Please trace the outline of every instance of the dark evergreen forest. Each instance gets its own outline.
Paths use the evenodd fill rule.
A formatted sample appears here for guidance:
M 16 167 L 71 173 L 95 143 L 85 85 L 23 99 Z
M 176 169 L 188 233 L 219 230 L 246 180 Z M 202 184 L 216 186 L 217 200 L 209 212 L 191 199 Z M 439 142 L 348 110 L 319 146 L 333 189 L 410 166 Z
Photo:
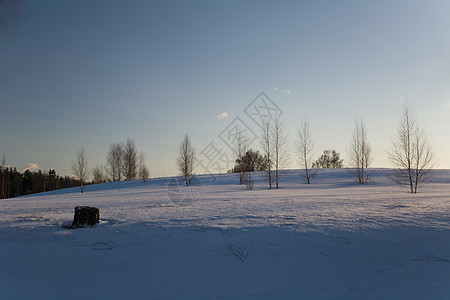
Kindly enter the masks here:
M 51 169 L 47 172 L 42 172 L 41 170 L 34 172 L 27 170 L 22 173 L 17 171 L 17 169 L 12 167 L 8 168 L 2 167 L 0 170 L 0 199 L 10 198 L 25 195 L 73 187 L 80 186 L 80 181 L 74 178 L 67 176 L 64 177 L 57 175 L 55 170 Z

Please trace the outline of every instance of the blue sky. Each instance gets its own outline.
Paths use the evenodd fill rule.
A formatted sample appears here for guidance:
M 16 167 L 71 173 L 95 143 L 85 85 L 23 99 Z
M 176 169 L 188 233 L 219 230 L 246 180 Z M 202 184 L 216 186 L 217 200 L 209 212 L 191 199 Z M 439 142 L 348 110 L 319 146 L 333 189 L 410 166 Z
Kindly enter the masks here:
M 243 111 L 261 92 L 265 92 L 283 111 L 282 117 L 289 135 L 290 167 L 297 167 L 294 152 L 296 132 L 304 118 L 308 118 L 315 143 L 316 157 L 326 148 L 336 149 L 345 160 L 354 119 L 362 115 L 365 120 L 374 153 L 374 167 L 390 167 L 386 153 L 395 134 L 404 98 L 414 107 L 435 149 L 439 168 L 450 168 L 450 18 L 450 3 L 445 1 L 22 1 L 17 5 L 2 5 L 0 40 L 0 152 L 5 152 L 8 164 L 22 169 L 32 162 L 43 169 L 55 168 L 59 174 L 71 174 L 70 166 L 78 147 L 85 146 L 90 167 L 103 163 L 110 143 L 133 137 L 139 150 L 145 153 L 152 176 L 176 175 L 175 158 L 178 144 L 184 134 L 188 133 L 199 153 L 211 142 L 224 153 L 229 150 L 218 136 L 237 116 L 259 135 L 258 127 Z

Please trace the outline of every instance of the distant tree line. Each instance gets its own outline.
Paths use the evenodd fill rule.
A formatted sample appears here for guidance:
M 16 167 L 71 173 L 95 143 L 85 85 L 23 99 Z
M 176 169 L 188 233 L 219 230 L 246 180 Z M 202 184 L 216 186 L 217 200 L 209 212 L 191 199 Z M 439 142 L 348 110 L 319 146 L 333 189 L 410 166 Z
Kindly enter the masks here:
M 22 173 L 15 168 L 2 166 L 0 168 L 0 198 L 3 199 L 21 196 L 30 194 L 43 192 L 66 188 L 75 187 L 81 184 L 79 180 L 68 176 L 61 176 L 57 175 L 55 169 L 50 169 L 47 173 L 41 170 L 34 172 L 27 169 Z
M 73 176 L 61 176 L 57 175 L 55 170 L 51 169 L 47 172 L 41 170 L 34 172 L 27 169 L 22 173 L 15 168 L 6 165 L 6 156 L 4 152 L 0 164 L 0 199 L 8 198 L 72 187 L 79 187 L 82 194 L 84 190 L 84 185 L 114 181 L 142 179 L 144 182 L 149 178 L 150 174 L 149 170 L 145 163 L 145 157 L 143 152 L 138 152 L 133 138 L 129 138 L 123 143 L 112 143 L 109 148 L 106 159 L 106 167 L 102 164 L 95 167 L 91 170 L 88 167 L 88 161 L 84 147 L 79 148 L 73 161 L 72 160 L 71 168 Z M 88 181 L 91 176 L 92 180 Z

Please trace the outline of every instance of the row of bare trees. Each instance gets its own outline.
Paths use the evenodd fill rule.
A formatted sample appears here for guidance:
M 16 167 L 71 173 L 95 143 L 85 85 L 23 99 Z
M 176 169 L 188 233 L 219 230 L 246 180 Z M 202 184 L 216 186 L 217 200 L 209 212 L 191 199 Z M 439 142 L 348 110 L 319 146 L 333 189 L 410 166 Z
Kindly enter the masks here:
M 406 104 L 403 109 L 402 116 L 396 137 L 392 142 L 392 150 L 388 152 L 388 157 L 397 169 L 390 177 L 397 183 L 409 187 L 412 193 L 416 193 L 419 186 L 430 180 L 434 166 L 434 153 L 432 147 L 419 123 L 417 116 L 413 113 L 412 108 Z M 279 188 L 279 183 L 281 171 L 286 165 L 288 160 L 287 153 L 287 135 L 282 121 L 275 119 L 272 123 L 266 122 L 261 130 L 260 143 L 264 164 L 264 168 L 269 188 Z M 335 150 L 327 150 L 315 161 L 313 160 L 314 152 L 314 144 L 309 123 L 306 119 L 298 129 L 296 144 L 297 159 L 300 166 L 304 171 L 304 177 L 307 184 L 311 183 L 312 178 L 316 175 L 318 168 L 343 168 L 343 161 Z M 347 165 L 350 175 L 357 183 L 364 184 L 370 182 L 368 170 L 373 161 L 372 149 L 368 136 L 368 130 L 362 117 L 355 119 L 351 141 L 347 149 L 348 161 Z M 253 189 L 252 173 L 247 166 L 248 162 L 244 158 L 249 151 L 248 141 L 238 129 L 233 153 L 237 165 L 230 171 L 239 172 L 240 184 L 246 183 L 248 189 Z
M 130 180 L 141 179 L 145 181 L 150 175 L 149 170 L 145 163 L 145 158 L 144 153 L 137 150 L 134 139 L 128 137 L 125 142 L 121 143 L 121 142 L 112 143 L 109 147 L 106 160 L 106 172 L 108 177 L 113 181 Z
M 134 180 L 138 178 L 145 181 L 149 178 L 150 174 L 149 170 L 145 163 L 145 157 L 143 152 L 138 153 L 134 139 L 129 138 L 123 143 L 120 142 L 112 143 L 109 147 L 106 159 L 106 168 L 102 165 L 98 165 L 92 170 L 93 182 L 98 183 L 109 181 Z M 86 154 L 84 147 L 81 147 L 78 151 L 75 159 L 72 163 L 72 170 L 74 174 L 81 182 L 81 191 L 83 194 L 84 188 L 84 183 L 88 181 L 89 173 L 88 164 Z
M 267 182 L 270 189 L 279 187 L 282 170 L 288 165 L 288 136 L 286 132 L 284 122 L 277 118 L 270 122 L 266 121 L 263 126 L 260 138 L 260 144 L 262 151 L 262 159 L 264 163 L 261 166 L 260 171 L 264 171 Z M 311 178 L 316 174 L 316 168 L 342 167 L 342 160 L 339 159 L 339 154 L 334 151 L 326 151 L 315 163 L 312 159 L 313 151 L 313 142 L 308 122 L 306 120 L 302 125 L 298 133 L 297 147 L 298 161 L 301 166 L 305 171 L 305 176 L 308 184 L 311 182 Z M 239 173 L 240 184 L 246 183 L 248 189 L 253 189 L 253 171 L 255 170 L 248 159 L 249 153 L 260 153 L 248 148 L 248 140 L 238 128 L 236 134 L 233 154 L 237 165 L 229 171 Z
M 391 176 L 394 181 L 401 185 L 409 186 L 412 193 L 416 193 L 419 186 L 431 179 L 431 171 L 434 166 L 434 153 L 431 145 L 410 106 L 405 104 L 396 137 L 392 143 L 392 150 L 388 152 L 388 157 L 397 168 L 396 172 Z M 249 148 L 248 140 L 239 129 L 235 141 L 234 154 L 236 165 L 234 171 L 239 173 L 240 184 L 245 183 L 248 189 L 253 189 L 253 171 L 265 171 L 269 189 L 274 188 L 278 189 L 282 170 L 286 167 L 288 160 L 288 139 L 284 123 L 278 118 L 271 122 L 266 122 L 263 127 L 260 139 L 262 154 Z M 149 171 L 145 163 L 144 153 L 138 153 L 134 139 L 128 138 L 125 143 L 112 143 L 109 147 L 106 160 L 106 168 L 102 165 L 94 167 L 92 174 L 95 182 L 130 180 L 139 178 L 145 180 L 149 177 Z M 316 168 L 342 167 L 343 161 L 334 150 L 326 150 L 317 160 L 313 162 L 314 144 L 309 123 L 305 120 L 298 131 L 296 146 L 298 163 L 304 171 L 304 177 L 309 185 L 316 172 Z M 354 122 L 351 142 L 347 150 L 350 174 L 358 183 L 363 184 L 369 182 L 370 178 L 367 171 L 373 160 L 371 146 L 368 139 L 368 132 L 362 116 Z M 195 176 L 194 169 L 196 157 L 194 148 L 187 134 L 179 145 L 177 160 L 178 170 L 184 179 L 186 186 L 190 185 Z M 81 181 L 81 193 L 84 189 L 82 184 L 87 181 L 89 175 L 85 148 L 80 148 L 72 165 L 72 169 L 77 178 Z
M 92 171 L 93 183 L 100 183 L 110 181 L 133 180 L 138 178 L 145 181 L 149 178 L 150 174 L 149 170 L 145 163 L 145 157 L 143 152 L 138 153 L 134 139 L 128 138 L 125 143 L 112 143 L 109 148 L 107 156 L 107 166 L 97 165 Z M 90 173 L 85 148 L 81 147 L 77 152 L 75 158 L 72 162 L 71 167 L 73 174 L 79 181 L 81 194 L 84 192 L 84 187 L 88 180 Z M 3 172 L 6 167 L 6 156 L 3 152 L 0 168 L 0 199 L 7 198 L 7 181 Z M 45 179 L 43 190 L 45 191 Z M 74 185 L 71 180 L 69 184 Z M 64 187 L 68 185 L 64 182 Z M 69 180 L 64 178 L 65 181 Z
M 288 137 L 286 133 L 284 123 L 280 119 L 276 118 L 271 124 L 269 121 L 265 121 L 260 139 L 260 143 L 263 150 L 263 155 L 266 162 L 266 176 L 268 181 L 269 189 L 272 189 L 272 185 L 274 182 L 276 190 L 279 188 L 280 174 L 282 169 L 286 167 L 288 162 L 287 149 L 287 139 Z
M 228 172 L 239 173 L 239 181 L 242 186 L 245 182 L 247 189 L 253 189 L 253 171 L 264 171 L 265 173 L 269 188 L 279 188 L 279 183 L 282 170 L 286 167 L 288 158 L 287 153 L 287 135 L 285 131 L 284 123 L 277 118 L 271 123 L 267 121 L 264 124 L 260 140 L 262 154 L 255 150 L 249 148 L 249 140 L 245 135 L 243 130 L 237 128 L 234 140 L 233 156 L 236 165 Z
M 392 148 L 388 153 L 388 158 L 397 169 L 390 177 L 393 181 L 402 186 L 409 186 L 411 193 L 416 193 L 419 186 L 430 181 L 432 176 L 432 170 L 435 166 L 434 153 L 432 146 L 425 134 L 424 129 L 419 123 L 418 118 L 413 111 L 410 105 L 405 104 L 403 108 L 401 120 L 398 128 L 396 137 L 392 142 Z M 368 139 L 368 132 L 362 117 L 355 119 L 352 135 L 351 143 L 348 149 L 349 169 L 351 175 L 358 183 L 363 184 L 369 182 L 369 175 L 367 170 L 373 162 L 372 149 Z M 312 159 L 314 145 L 310 129 L 308 122 L 305 120 L 298 132 L 297 148 L 299 165 L 305 170 L 305 175 L 308 185 L 315 173 L 315 169 L 321 161 L 328 161 L 320 159 L 314 163 Z M 342 161 L 337 158 L 328 160 L 331 164 L 335 160 L 338 165 L 342 165 Z M 326 156 L 330 154 L 326 150 L 322 156 Z

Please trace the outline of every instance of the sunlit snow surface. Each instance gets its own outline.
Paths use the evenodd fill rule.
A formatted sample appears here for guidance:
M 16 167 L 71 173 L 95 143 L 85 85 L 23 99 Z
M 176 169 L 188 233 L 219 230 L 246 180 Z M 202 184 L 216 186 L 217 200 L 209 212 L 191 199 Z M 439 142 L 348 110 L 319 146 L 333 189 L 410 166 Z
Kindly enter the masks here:
M 420 188 L 417 195 L 392 183 L 387 177 L 389 170 L 376 169 L 371 172 L 372 183 L 365 185 L 355 184 L 345 170 L 328 170 L 320 172 L 310 185 L 304 184 L 299 170 L 288 171 L 282 176 L 280 190 L 269 190 L 262 174 L 256 174 L 255 190 L 251 191 L 239 184 L 239 178 L 232 174 L 199 177 L 193 189 L 177 186 L 174 178 L 152 179 L 148 182 L 132 181 L 88 186 L 82 195 L 78 189 L 62 190 L 0 201 L 0 299 L 47 298 L 245 299 L 450 299 L 450 170 L 437 170 L 433 182 Z M 99 207 L 102 223 L 91 228 L 72 230 L 60 228 L 73 220 L 73 210 L 78 204 Z

